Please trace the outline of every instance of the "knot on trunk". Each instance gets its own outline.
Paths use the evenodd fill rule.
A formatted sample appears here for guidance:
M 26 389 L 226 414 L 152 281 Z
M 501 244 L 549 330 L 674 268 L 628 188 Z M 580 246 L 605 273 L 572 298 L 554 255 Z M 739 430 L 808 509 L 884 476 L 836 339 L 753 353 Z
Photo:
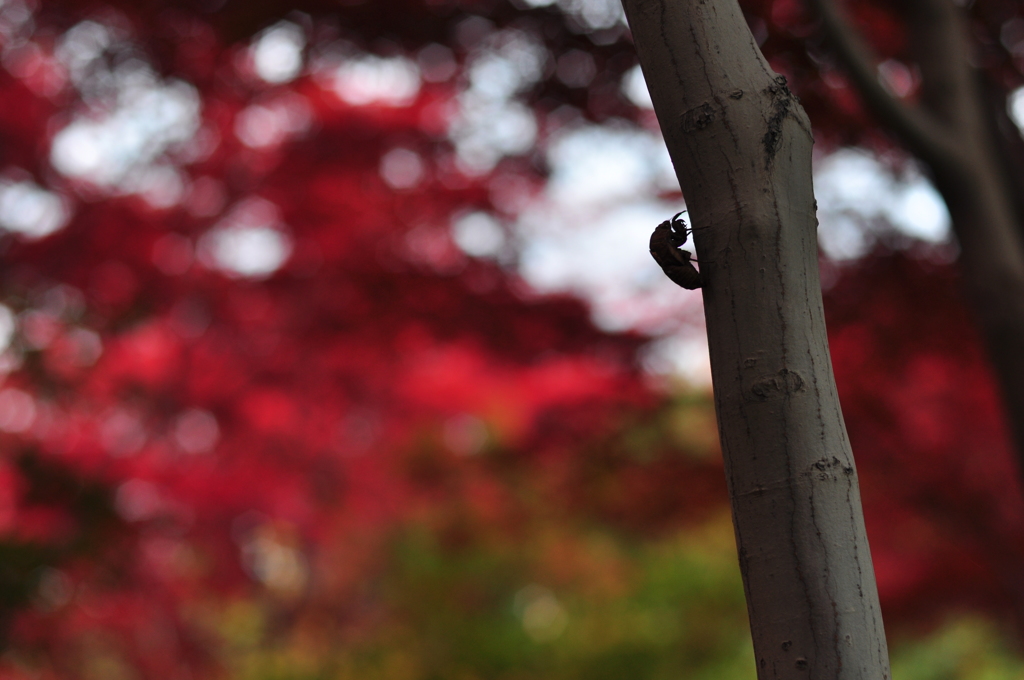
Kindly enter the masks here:
M 804 389 L 805 382 L 798 372 L 784 368 L 776 374 L 763 377 L 759 379 L 752 385 L 751 392 L 760 400 L 765 401 L 784 397 Z
M 685 112 L 682 116 L 682 128 L 684 132 L 690 133 L 704 129 L 714 121 L 715 117 L 715 112 L 713 107 L 706 102 L 698 106 Z
M 766 90 L 771 104 L 771 113 L 767 125 L 767 130 L 762 140 L 765 156 L 765 168 L 769 168 L 780 146 L 783 136 L 782 130 L 783 122 L 794 104 L 799 102 L 789 89 L 785 76 L 780 75 L 775 78 L 773 82 Z

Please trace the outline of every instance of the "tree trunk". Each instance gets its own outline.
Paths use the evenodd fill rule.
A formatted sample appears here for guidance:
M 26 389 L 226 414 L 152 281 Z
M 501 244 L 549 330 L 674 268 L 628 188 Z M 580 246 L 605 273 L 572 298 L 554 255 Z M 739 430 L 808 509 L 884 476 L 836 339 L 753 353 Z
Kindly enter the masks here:
M 1005 173 L 1007 165 L 997 145 L 992 118 L 980 80 L 970 63 L 969 25 L 962 11 L 949 0 L 901 0 L 893 5 L 906 22 L 911 54 L 921 74 L 919 105 L 895 97 L 879 83 L 875 58 L 833 0 L 808 0 L 811 7 L 821 18 L 832 47 L 868 109 L 927 166 L 950 211 L 954 231 L 961 248 L 960 262 L 972 307 L 980 325 L 1002 394 L 1017 453 L 1019 471 L 1024 479 L 1024 269 L 1024 231 L 1020 209 L 1019 187 Z
M 819 284 L 815 210 L 811 174 L 812 138 L 808 119 L 782 78 L 772 72 L 758 49 L 735 0 L 623 0 L 640 60 L 690 214 L 702 281 L 718 421 L 759 678 L 888 679 L 888 656 L 862 514 L 856 472 L 831 370 Z

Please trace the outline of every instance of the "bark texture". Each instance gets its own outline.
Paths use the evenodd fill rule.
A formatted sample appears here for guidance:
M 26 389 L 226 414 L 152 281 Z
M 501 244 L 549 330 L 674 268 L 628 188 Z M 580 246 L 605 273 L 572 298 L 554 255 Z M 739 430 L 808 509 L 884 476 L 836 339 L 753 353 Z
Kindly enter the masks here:
M 808 119 L 782 78 L 772 72 L 758 49 L 735 0 L 623 0 L 640 60 L 690 214 L 701 274 L 719 425 L 759 679 L 889 679 L 888 655 L 862 513 L 856 471 L 837 396 L 827 344 L 819 281 L 815 210 L 811 174 L 812 138 Z
M 951 213 L 953 228 L 961 248 L 960 262 L 973 308 L 984 335 L 1001 389 L 1017 451 L 1019 468 L 1024 475 L 1024 263 L 1024 203 L 1010 173 L 1004 149 L 998 148 L 999 129 L 1010 132 L 989 104 L 977 73 L 970 65 L 971 47 L 965 15 L 951 0 L 898 0 L 893 5 L 906 22 L 911 53 L 921 74 L 920 104 L 912 104 L 891 95 L 878 80 L 876 59 L 834 0 L 807 0 L 820 17 L 832 47 L 870 111 L 927 166 Z M 1011 140 L 1020 146 L 1020 134 L 1013 130 Z

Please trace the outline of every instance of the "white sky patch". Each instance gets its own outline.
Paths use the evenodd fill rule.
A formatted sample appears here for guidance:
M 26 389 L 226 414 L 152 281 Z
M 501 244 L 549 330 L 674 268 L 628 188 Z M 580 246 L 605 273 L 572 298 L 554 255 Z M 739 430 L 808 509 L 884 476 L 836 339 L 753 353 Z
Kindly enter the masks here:
M 227 229 L 211 234 L 211 245 L 218 268 L 228 272 L 247 277 L 262 277 L 268 275 L 279 269 L 291 251 L 291 241 L 277 229 L 266 226 L 251 226 Z
M 303 30 L 295 24 L 287 21 L 282 21 L 259 33 L 251 48 L 251 54 L 256 73 L 268 83 L 277 84 L 289 82 L 300 74 L 303 64 L 303 53 L 306 43 L 306 38 Z
M 115 41 L 115 36 L 111 28 L 93 21 L 83 21 L 72 27 L 59 38 L 55 50 L 55 56 L 64 66 L 72 82 L 77 86 L 82 85 L 86 80 L 95 62 Z
M 649 254 L 649 240 L 654 227 L 683 208 L 680 204 L 661 201 L 658 195 L 678 185 L 662 139 L 641 129 L 607 126 L 584 126 L 558 136 L 548 147 L 548 160 L 553 172 L 543 194 L 522 211 L 516 230 L 523 242 L 519 262 L 521 275 L 537 290 L 548 292 L 571 291 L 581 295 L 590 302 L 595 323 L 608 331 L 634 329 L 704 344 L 700 291 L 684 291 L 666 278 Z M 687 379 L 696 380 L 708 374 L 705 350 L 697 355 L 697 365 L 682 373 Z M 658 364 L 668 370 L 689 365 L 684 357 Z
M 1021 132 L 1024 135 L 1024 87 L 1020 87 L 1015 90 L 1008 96 L 1007 103 L 1008 114 Z
M 421 88 L 421 78 L 419 68 L 415 62 L 404 57 L 394 57 L 384 58 L 371 55 L 362 55 L 343 60 L 331 69 L 329 73 L 323 74 L 329 86 L 340 99 L 353 106 L 362 106 L 374 104 L 395 107 L 407 106 L 414 101 Z
M 893 207 L 897 225 L 903 232 L 920 239 L 935 242 L 946 241 L 950 236 L 951 218 L 940 194 L 927 180 L 920 176 L 916 176 L 910 185 L 903 187 L 898 198 L 898 203 Z
M 581 294 L 590 301 L 595 322 L 605 330 L 618 331 L 633 328 L 656 334 L 670 330 L 677 325 L 681 314 L 700 313 L 700 291 L 684 291 L 667 279 L 649 254 L 649 238 L 655 226 L 678 210 L 680 205 L 657 202 L 653 198 L 643 202 L 623 203 L 606 210 L 596 210 L 576 214 L 579 222 L 563 222 L 566 216 L 554 210 L 534 209 L 525 214 L 520 224 L 526 236 L 520 259 L 520 272 L 533 287 L 543 291 L 570 290 Z
M 653 103 L 644 77 L 640 66 L 636 65 L 624 74 L 622 81 L 622 90 L 633 104 L 641 108 L 648 109 L 653 109 Z
M 449 130 L 449 135 L 455 145 L 459 167 L 468 174 L 483 174 L 492 169 L 503 156 L 522 154 L 533 148 L 539 130 L 533 110 L 517 99 L 518 95 L 536 83 L 542 76 L 548 57 L 546 49 L 533 37 L 520 31 L 506 30 L 491 35 L 471 54 L 467 71 L 468 87 L 457 96 L 458 113 Z
M 452 226 L 452 235 L 455 242 L 463 251 L 472 256 L 479 257 L 497 257 L 502 251 L 506 245 L 506 233 L 495 219 L 487 213 L 481 212 L 473 212 L 454 219 Z
M 887 167 L 872 155 L 858 149 L 844 149 L 825 157 L 815 167 L 815 194 L 818 202 L 819 242 L 824 252 L 834 259 L 849 259 L 861 256 L 871 248 L 874 238 L 871 232 L 872 224 L 877 223 L 881 229 L 890 228 L 922 240 L 938 243 L 950 239 L 950 217 L 941 196 L 921 173 L 911 168 L 900 177 L 895 177 Z
M 576 32 L 589 34 L 619 27 L 625 27 L 626 19 L 619 0 L 513 0 L 514 4 L 522 8 L 533 8 L 557 5 L 562 12 L 569 17 L 570 25 Z M 617 34 L 609 38 L 601 38 L 591 35 L 592 40 L 604 44 L 618 36 Z
M 4 305 L 0 304 L 0 352 L 4 351 L 9 347 L 14 335 L 16 328 L 16 318 L 11 309 Z
M 503 157 L 525 153 L 532 148 L 537 137 L 538 127 L 533 111 L 528 107 L 518 102 L 497 102 L 464 97 L 461 102 L 460 118 L 450 128 L 450 135 L 456 146 L 458 164 L 461 170 L 471 175 L 483 174 L 491 170 Z
M 676 186 L 672 166 L 661 138 L 643 130 L 605 126 L 584 126 L 555 137 L 548 149 L 548 160 L 553 172 L 543 194 L 521 213 L 518 230 L 526 240 L 520 261 L 524 275 L 532 284 L 544 290 L 579 289 L 593 299 L 595 315 L 608 327 L 627 327 L 641 321 L 630 312 L 628 322 L 616 310 L 631 307 L 626 301 L 636 297 L 640 290 L 646 300 L 651 289 L 667 282 L 649 255 L 647 242 L 654 227 L 683 207 L 658 200 L 657 195 Z M 636 304 L 637 314 L 646 315 L 645 304 Z
M 548 146 L 548 159 L 552 166 L 552 173 L 547 190 L 551 198 L 557 203 L 564 206 L 620 203 L 625 200 L 633 200 L 642 195 L 652 196 L 662 191 L 678 188 L 670 158 L 661 137 L 644 130 L 591 125 L 581 127 L 558 136 Z
M 712 381 L 708 343 L 703 328 L 692 332 L 676 333 L 665 337 L 651 344 L 642 359 L 643 366 L 650 374 L 667 376 L 679 376 L 692 385 L 710 385 Z
M 79 116 L 55 135 L 50 154 L 51 163 L 63 175 L 88 182 L 102 189 L 125 192 L 135 192 L 130 182 L 146 169 L 160 163 L 162 157 L 168 150 L 187 141 L 197 132 L 200 122 L 200 98 L 194 87 L 182 81 L 159 82 L 146 65 L 133 61 L 109 74 L 116 85 L 115 104 L 105 113 Z
M 0 227 L 30 239 L 43 238 L 61 229 L 67 222 L 70 216 L 69 211 L 64 201 L 60 196 L 29 181 L 12 181 L 0 180 Z
M 471 58 L 468 73 L 470 88 L 475 94 L 490 99 L 508 99 L 536 83 L 541 77 L 548 59 L 546 49 L 531 35 L 517 30 L 507 30 L 492 34 Z
M 250 198 L 240 203 L 222 220 L 201 238 L 198 245 L 199 258 L 206 266 L 215 268 L 233 276 L 260 278 L 268 276 L 276 271 L 286 262 L 292 251 L 292 242 L 280 221 L 276 206 L 261 198 Z
M 625 17 L 620 0 L 558 0 L 558 4 L 562 11 L 573 16 L 589 30 L 599 30 L 611 28 L 617 25 L 625 23 Z

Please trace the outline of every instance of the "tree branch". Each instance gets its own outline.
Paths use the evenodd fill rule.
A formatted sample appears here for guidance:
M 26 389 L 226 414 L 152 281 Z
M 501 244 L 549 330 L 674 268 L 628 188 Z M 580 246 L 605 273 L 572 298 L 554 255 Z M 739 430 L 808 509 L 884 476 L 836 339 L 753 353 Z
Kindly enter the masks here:
M 1019 234 L 1024 238 L 1024 140 L 1020 131 L 1007 112 L 1007 99 L 1005 91 L 995 86 L 990 80 L 983 78 L 981 85 L 982 93 L 982 103 L 991 139 L 991 143 L 996 152 L 1002 173 L 1009 186 L 1010 199 L 1013 205 L 1015 220 Z
M 834 0 L 808 0 L 811 7 L 819 15 L 828 38 L 868 109 L 887 127 L 895 132 L 913 153 L 930 165 L 951 168 L 960 164 L 962 154 L 950 131 L 928 111 L 899 100 L 886 90 L 878 80 L 875 64 L 877 60 L 854 27 L 849 22 Z
M 1008 147 L 996 139 L 977 75 L 969 63 L 970 44 L 966 21 L 952 0 L 900 0 L 896 5 L 908 27 L 912 52 L 923 78 L 921 98 L 925 108 L 907 106 L 884 91 L 874 76 L 870 52 L 836 7 L 837 0 L 807 0 L 821 16 L 827 34 L 869 109 L 905 143 L 930 169 L 935 185 L 945 200 L 961 250 L 959 262 L 1001 386 L 1016 445 L 1020 469 L 1024 474 L 1024 354 L 1020 351 L 1024 330 L 1024 242 L 1020 223 L 1022 203 L 1015 189 L 1021 185 L 1006 175 Z
M 901 0 L 893 5 L 902 15 L 908 32 L 912 59 L 921 71 L 922 81 L 920 99 L 924 107 L 948 129 L 947 134 L 954 131 L 963 131 L 981 122 L 976 120 L 978 92 L 974 74 L 966 57 L 971 49 L 964 33 L 964 26 L 957 9 L 950 0 Z M 962 140 L 962 135 L 953 133 L 954 138 Z

